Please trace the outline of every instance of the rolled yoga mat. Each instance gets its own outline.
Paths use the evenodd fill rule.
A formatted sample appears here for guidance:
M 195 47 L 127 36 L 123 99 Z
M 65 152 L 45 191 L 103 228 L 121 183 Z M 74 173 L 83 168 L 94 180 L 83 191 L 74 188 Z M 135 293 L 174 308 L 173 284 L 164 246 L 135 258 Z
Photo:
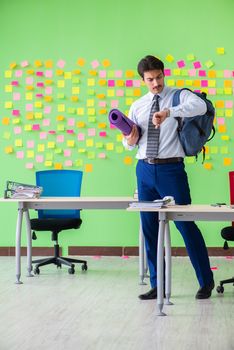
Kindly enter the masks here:
M 124 135 L 128 135 L 131 133 L 133 125 L 136 125 L 132 120 L 127 117 L 121 112 L 117 109 L 112 109 L 109 113 L 109 120 L 111 124 L 112 124 L 120 130 L 121 130 Z M 139 139 L 141 135 L 141 130 L 139 126 L 137 125 L 138 130 L 139 134 Z

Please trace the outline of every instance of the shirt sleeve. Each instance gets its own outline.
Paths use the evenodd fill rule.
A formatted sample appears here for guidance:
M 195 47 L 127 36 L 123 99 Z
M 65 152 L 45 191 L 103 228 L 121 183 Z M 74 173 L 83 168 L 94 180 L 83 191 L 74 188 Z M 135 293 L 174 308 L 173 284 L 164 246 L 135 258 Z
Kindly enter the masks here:
M 189 117 L 193 117 L 198 115 L 202 115 L 206 113 L 207 109 L 206 103 L 199 97 L 190 91 L 186 90 L 183 90 L 180 95 L 180 99 L 181 103 L 177 106 L 169 108 L 170 112 L 170 117 L 182 117 L 180 118 Z

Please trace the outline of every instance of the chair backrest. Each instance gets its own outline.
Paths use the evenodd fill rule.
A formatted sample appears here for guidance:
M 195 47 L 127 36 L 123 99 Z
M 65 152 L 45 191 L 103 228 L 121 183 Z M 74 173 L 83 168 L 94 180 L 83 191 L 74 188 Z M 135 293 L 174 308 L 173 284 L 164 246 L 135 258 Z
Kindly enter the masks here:
M 230 204 L 232 204 L 233 206 L 234 202 L 234 171 L 230 171 L 229 174 L 229 178 L 230 194 Z M 234 222 L 232 222 L 232 226 L 234 226 Z
M 46 170 L 36 172 L 36 184 L 43 187 L 42 197 L 80 197 L 82 178 L 83 172 L 76 170 Z M 80 218 L 80 210 L 71 210 L 73 209 L 65 210 L 49 210 L 38 210 L 38 218 Z

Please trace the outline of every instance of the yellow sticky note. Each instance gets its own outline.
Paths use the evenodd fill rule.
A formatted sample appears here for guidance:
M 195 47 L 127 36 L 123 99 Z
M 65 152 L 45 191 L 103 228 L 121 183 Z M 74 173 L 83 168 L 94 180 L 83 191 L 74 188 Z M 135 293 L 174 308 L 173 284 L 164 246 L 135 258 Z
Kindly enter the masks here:
M 213 154 L 217 154 L 218 152 L 218 147 L 216 146 L 211 146 L 210 149 L 210 153 Z
M 27 150 L 26 155 L 27 158 L 34 158 L 34 151 L 32 150 Z
M 23 142 L 22 139 L 16 139 L 15 142 L 15 146 L 18 147 L 22 147 L 23 146 Z
M 233 115 L 233 110 L 229 109 L 231 110 L 225 110 L 225 116 L 228 117 L 232 117 Z
M 81 93 L 80 92 L 80 87 L 74 86 L 72 88 L 72 93 L 73 95 Z
M 107 114 L 107 109 L 100 109 L 98 113 L 101 115 Z
M 84 108 L 77 108 L 77 115 L 84 115 Z
M 89 147 L 93 147 L 94 143 L 93 139 L 87 139 L 86 142 L 86 146 Z
M 95 159 L 95 152 L 88 152 L 87 154 L 87 158 L 90 159 Z
M 170 62 L 170 63 L 174 61 L 174 57 L 172 55 L 168 54 L 166 57 L 166 61 Z
M 216 87 L 216 80 L 215 80 L 211 79 L 213 80 L 208 80 L 208 87 Z
M 123 87 L 125 85 L 124 80 L 117 80 L 116 82 L 116 86 L 119 87 Z
M 56 75 L 59 76 L 63 76 L 64 75 L 64 71 L 60 69 L 56 70 Z
M 6 146 L 4 150 L 6 154 L 14 153 L 13 152 L 13 147 L 11 146 L 7 146 L 7 148 Z
M 194 54 L 188 54 L 187 56 L 187 60 L 190 61 L 196 60 L 195 59 L 195 58 Z
M 35 59 L 34 64 L 36 67 L 41 67 L 42 65 L 42 61 L 40 60 L 36 60 Z
M 45 81 L 45 85 L 51 85 L 53 82 L 54 81 L 50 79 L 46 79 Z
M 88 108 L 87 110 L 87 114 L 92 116 L 95 115 L 95 108 Z
M 97 74 L 97 71 L 95 70 L 89 70 L 89 75 L 94 76 L 98 75 Z
M 220 150 L 221 154 L 228 154 L 228 147 L 226 146 L 222 146 Z
M 233 91 L 232 93 L 232 88 L 224 88 L 224 94 L 227 95 L 232 95 Z
M 114 97 L 115 95 L 115 90 L 113 89 L 108 89 L 107 92 L 107 96 L 110 97 Z
M 97 142 L 95 145 L 96 148 L 103 148 L 103 143 L 101 142 Z
M 132 105 L 133 101 L 133 98 L 126 98 L 125 100 L 125 104 L 128 106 Z
M 230 137 L 227 135 L 223 135 L 222 134 L 221 139 L 225 141 L 229 141 Z
M 40 101 L 36 101 L 34 104 L 35 107 L 38 108 L 42 108 L 43 106 L 42 102 Z
M 104 79 L 100 79 L 98 82 L 99 85 L 101 86 L 105 86 L 106 84 L 106 80 Z
M 72 102 L 77 102 L 79 98 L 77 97 L 79 96 L 71 96 L 70 98 Z
M 123 153 L 123 146 L 117 146 L 116 149 L 116 153 L 121 154 L 119 153 Z
M 210 163 L 204 163 L 203 165 L 206 170 L 211 170 L 212 168 L 212 164 Z
M 12 85 L 6 85 L 5 88 L 5 92 L 12 92 L 13 90 L 13 89 Z
M 75 141 L 73 140 L 67 140 L 67 146 L 73 148 L 75 145 Z
M 37 151 L 40 152 L 44 152 L 45 148 L 45 145 L 43 144 L 38 144 L 37 147 Z
M 34 90 L 34 87 L 31 85 L 27 85 L 26 88 L 26 90 L 30 91 Z
M 216 53 L 220 55 L 222 55 L 226 52 L 225 51 L 224 47 L 220 47 L 216 48 Z
M 106 148 L 108 151 L 112 151 L 114 148 L 114 144 L 112 143 L 107 143 L 106 146 Z
M 33 75 L 34 74 L 34 70 L 32 69 L 30 69 L 25 72 L 29 75 Z
M 43 117 L 43 116 L 42 112 L 35 112 L 34 115 L 35 119 L 42 119 Z
M 83 148 L 79 148 L 78 151 L 78 153 L 85 153 L 86 151 L 87 150 Z
M 92 99 L 88 99 L 86 102 L 87 107 L 93 107 L 94 105 L 94 100 Z
M 62 124 L 58 124 L 57 126 L 57 130 L 60 131 L 64 131 L 65 130 L 65 126 Z
M 133 161 L 132 158 L 133 157 L 127 156 L 125 157 L 124 158 L 124 164 L 129 165 L 131 165 Z
M 48 167 L 52 167 L 52 161 L 50 160 L 46 160 L 44 163 L 45 166 Z
M 9 132 L 4 132 L 3 137 L 5 139 L 10 139 L 11 135 L 11 133 Z
M 168 79 L 167 81 L 167 85 L 170 86 L 175 86 L 175 80 L 173 79 Z
M 95 86 L 95 79 L 91 78 L 87 79 L 87 86 Z
M 55 142 L 53 141 L 49 141 L 47 144 L 47 148 L 50 149 L 56 148 L 55 147 Z
M 65 72 L 64 74 L 64 78 L 67 79 L 71 79 L 72 77 L 72 73 L 70 72 Z
M 20 124 L 21 120 L 20 118 L 14 118 L 12 121 L 12 122 L 14 125 L 19 124 Z
M 25 99 L 28 100 L 32 100 L 33 99 L 33 95 L 30 91 L 30 93 L 26 93 L 25 95 Z
M 209 70 L 213 65 L 214 67 L 214 62 L 212 60 L 208 60 L 205 64 L 205 65 Z
M 12 71 L 10 70 L 6 70 L 4 73 L 4 77 L 7 78 L 11 78 L 12 76 Z
M 118 142 L 122 142 L 123 139 L 123 135 L 121 134 L 117 134 L 116 137 L 116 141 Z
M 223 161 L 223 165 L 226 166 L 230 166 L 232 163 L 232 159 L 230 158 L 224 158 Z
M 16 62 L 11 62 L 13 63 L 10 63 L 9 67 L 12 69 L 16 68 L 17 64 Z
M 65 104 L 58 104 L 57 107 L 57 111 L 60 112 L 64 112 L 65 110 Z
M 4 105 L 5 107 L 5 109 L 11 109 L 13 105 L 14 104 L 10 101 L 6 101 Z
M 86 164 L 85 167 L 85 172 L 92 172 L 93 170 L 93 168 L 92 164 Z
M 77 167 L 81 167 L 83 164 L 83 160 L 81 159 L 77 159 L 75 162 L 75 166 Z
M 58 80 L 57 83 L 57 87 L 60 88 L 64 88 L 65 86 L 65 81 L 63 80 Z

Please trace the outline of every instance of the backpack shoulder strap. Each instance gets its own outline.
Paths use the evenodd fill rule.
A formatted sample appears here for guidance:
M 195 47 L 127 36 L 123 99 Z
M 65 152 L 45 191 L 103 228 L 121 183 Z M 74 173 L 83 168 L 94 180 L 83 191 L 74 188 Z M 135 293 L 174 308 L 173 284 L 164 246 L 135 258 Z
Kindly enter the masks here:
M 186 90 L 191 91 L 189 92 L 193 92 L 189 89 L 187 88 L 184 88 L 176 90 L 173 96 L 172 105 L 172 107 L 174 107 L 180 104 L 180 95 L 181 91 Z

